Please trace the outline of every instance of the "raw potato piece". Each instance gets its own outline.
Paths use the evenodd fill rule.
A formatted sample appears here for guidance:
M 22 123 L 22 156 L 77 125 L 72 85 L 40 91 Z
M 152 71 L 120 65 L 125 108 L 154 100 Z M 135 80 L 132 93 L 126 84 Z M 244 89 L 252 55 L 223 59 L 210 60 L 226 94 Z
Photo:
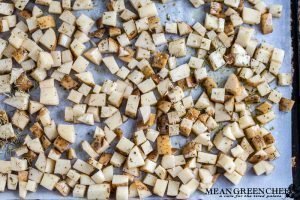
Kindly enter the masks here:
M 122 137 L 116 146 L 117 149 L 122 153 L 128 155 L 130 153 L 132 148 L 134 147 L 134 143 L 133 143 L 128 139 L 124 137 Z
M 182 39 L 178 39 L 173 41 L 169 43 L 168 49 L 170 54 L 176 57 L 182 57 L 186 56 L 187 52 L 185 43 L 185 39 L 183 37 Z
M 49 6 L 49 8 L 48 12 L 51 13 L 56 14 L 60 14 L 62 13 L 62 9 L 61 4 L 59 1 L 52 1 Z
M 253 28 L 245 27 L 246 26 L 241 26 L 240 28 L 239 26 L 239 31 L 237 37 L 235 41 L 235 43 L 240 45 L 245 48 L 248 46 L 251 40 L 251 37 L 254 35 L 255 31 Z M 242 54 L 245 54 L 241 52 L 239 52 Z M 240 49 L 241 51 L 244 49 Z M 237 47 L 239 46 L 234 46 Z
M 46 52 L 40 52 L 38 58 L 37 63 L 37 67 L 42 68 L 48 70 L 51 68 L 54 63 L 53 59 L 50 53 Z
M 102 23 L 105 25 L 111 26 L 115 27 L 117 22 L 117 12 L 113 11 L 108 11 L 110 12 L 104 12 L 102 18 Z
M 292 81 L 292 75 L 289 73 L 281 73 L 279 74 L 278 75 L 278 84 L 282 86 L 286 86 L 291 85 Z
M 127 161 L 127 165 L 129 169 L 132 168 L 143 166 L 145 163 L 141 153 L 141 150 L 136 146 L 133 148 L 132 148 L 128 156 Z
M 76 57 L 78 57 L 82 54 L 85 49 L 86 48 L 82 42 L 77 39 L 74 39 L 70 45 L 70 48 L 73 53 Z
M 183 64 L 185 65 L 182 65 L 176 68 L 171 71 L 170 72 L 170 76 L 173 82 L 175 82 L 182 79 L 187 78 L 190 74 L 190 68 L 188 64 Z
M 267 174 L 265 175 L 269 175 L 274 169 L 274 166 L 270 163 L 266 161 L 261 161 L 259 162 L 253 166 L 254 171 L 256 174 L 257 175 L 261 175 L 265 173 Z
M 70 160 L 63 159 L 60 159 L 56 160 L 56 162 L 54 172 L 56 174 L 66 175 L 71 168 L 71 164 Z
M 115 60 L 113 56 L 111 56 L 103 58 L 103 61 L 106 66 L 112 74 L 114 74 L 118 72 L 119 68 L 119 67 Z
M 223 55 L 218 51 L 216 51 L 212 53 L 209 56 L 209 60 L 214 71 L 220 68 L 226 64 L 225 60 L 223 59 Z
M 78 159 L 77 159 L 75 163 L 73 164 L 73 168 L 80 172 L 84 173 L 88 175 L 89 175 L 94 171 L 94 167 L 87 163 L 82 160 Z
M 27 125 L 28 124 L 30 120 L 28 115 L 25 111 L 17 110 L 14 114 L 11 120 L 12 120 L 12 124 L 18 128 L 22 130 L 24 130 Z
M 136 47 L 140 47 L 147 50 L 151 51 L 155 51 L 156 49 L 155 45 L 150 35 L 147 31 L 143 31 L 139 36 L 135 44 Z
M 245 7 L 243 9 L 242 16 L 244 23 L 249 24 L 253 24 L 251 25 L 258 24 L 259 24 L 261 20 L 261 13 L 258 11 L 254 9 Z
M 158 15 L 158 14 L 155 3 L 154 2 L 150 2 L 152 3 L 149 3 L 143 6 L 138 9 L 138 13 L 140 17 L 140 18 L 149 17 L 153 17 Z
M 40 186 L 42 186 L 49 190 L 53 190 L 56 184 L 56 182 L 57 184 L 60 178 L 58 176 L 51 174 L 47 174 L 46 172 L 43 176 L 43 177 L 40 184 L 42 185 Z
M 57 105 L 59 104 L 59 100 L 58 93 L 54 85 L 54 81 L 53 79 L 49 79 L 42 82 L 40 82 L 40 103 L 44 105 Z M 43 84 L 43 83 L 46 83 L 44 87 Z M 49 86 L 48 83 L 48 82 L 50 82 Z
M 9 31 L 9 25 L 7 20 L 1 20 L 0 23 L 0 32 L 5 32 Z
M 117 187 L 116 195 L 116 199 L 120 200 L 124 200 L 128 199 L 128 192 L 129 194 L 128 189 L 128 187 L 126 186 L 121 186 Z
M 87 141 L 83 141 L 81 144 L 82 149 L 92 158 L 97 158 L 99 156 L 90 145 Z
M 167 188 L 168 182 L 168 181 L 160 179 L 157 179 L 154 186 L 153 191 L 153 193 L 161 197 L 163 197 Z
M 139 105 L 140 97 L 136 95 L 131 95 L 128 97 L 127 104 L 125 110 L 125 114 L 130 117 L 133 118 L 135 118 L 137 114 L 138 107 Z
M 232 173 L 227 173 L 229 172 L 224 173 L 224 176 L 235 185 L 239 184 L 240 180 L 241 182 L 242 176 L 235 171 Z
M 76 184 L 73 190 L 73 197 L 78 198 L 84 198 L 86 191 L 87 186 L 78 184 Z
M 91 0 L 76 0 L 74 3 L 72 8 L 74 9 L 72 10 L 89 10 L 93 8 L 93 1 Z
M 211 94 L 211 100 L 217 103 L 224 103 L 225 99 L 225 89 L 221 88 L 213 88 Z
M 71 143 L 74 143 L 76 139 L 75 129 L 73 125 L 69 125 L 59 124 L 57 128 L 58 134 L 64 139 Z
M 84 54 L 85 57 L 92 62 L 97 65 L 101 65 L 100 64 L 102 60 L 102 56 L 98 48 L 92 48 L 90 49 L 86 52 Z
M 84 33 L 88 33 L 92 27 L 95 22 L 89 17 L 83 14 L 82 14 L 76 19 L 76 23 L 79 28 L 79 30 L 80 30 Z
M 283 6 L 279 4 L 272 4 L 274 5 L 270 5 L 269 9 L 269 13 L 271 13 L 273 17 L 281 17 Z
M 166 33 L 177 34 L 177 23 L 166 23 L 165 28 Z
M 15 134 L 11 123 L 6 124 L 2 125 L 0 127 L 0 139 L 6 141 L 6 140 L 10 140 L 15 138 Z
M 0 2 L 0 14 L 3 15 L 12 15 L 14 10 L 14 5 L 10 3 L 8 3 Z

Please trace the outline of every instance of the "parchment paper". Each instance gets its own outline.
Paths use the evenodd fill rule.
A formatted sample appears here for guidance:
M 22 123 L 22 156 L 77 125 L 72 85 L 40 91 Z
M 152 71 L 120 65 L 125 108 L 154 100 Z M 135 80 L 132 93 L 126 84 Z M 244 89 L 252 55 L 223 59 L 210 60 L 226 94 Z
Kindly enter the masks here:
M 213 188 L 287 188 L 292 182 L 291 157 L 291 113 L 286 113 L 278 112 L 278 106 L 274 105 L 274 111 L 276 111 L 277 118 L 265 127 L 272 129 L 272 132 L 276 139 L 276 145 L 281 155 L 278 159 L 273 162 L 275 166 L 275 170 L 270 176 L 256 176 L 250 168 L 238 186 L 234 186 L 224 177 L 219 178 Z M 264 41 L 274 45 L 274 46 L 285 50 L 285 58 L 280 72 L 292 72 L 291 58 L 292 56 L 290 26 L 290 1 L 284 0 L 270 0 L 265 2 L 268 6 L 275 3 L 283 5 L 283 13 L 281 18 L 273 18 L 274 28 L 274 32 L 264 37 L 258 29 L 255 36 L 262 42 Z M 197 9 L 192 6 L 188 0 L 171 0 L 166 4 L 156 3 L 162 22 L 169 21 L 184 21 L 191 25 L 198 21 L 203 24 L 205 12 L 203 12 L 208 10 L 208 6 L 203 6 Z M 56 124 L 64 123 L 64 108 L 74 104 L 67 100 L 68 92 L 64 90 L 56 83 L 56 87 L 59 91 L 60 105 L 56 107 L 48 107 L 51 112 L 51 117 L 55 120 Z M 77 149 L 77 153 L 82 159 L 87 158 L 86 154 L 79 150 L 79 145 L 82 140 L 86 140 L 91 141 L 93 132 L 96 126 L 89 126 L 80 124 L 76 124 L 76 131 L 77 135 L 76 142 L 73 146 Z M 88 70 L 92 72 L 96 83 L 101 85 L 105 79 L 109 79 L 116 80 L 116 77 L 110 74 L 106 67 L 102 64 L 97 66 L 90 64 Z M 39 185 L 38 192 L 34 193 L 28 192 L 27 199 L 59 199 L 64 198 L 55 191 L 48 191 Z M 95 9 L 88 11 L 76 11 L 76 17 L 83 13 L 91 17 L 95 20 L 98 19 L 102 12 L 104 11 L 107 0 L 95 0 Z M 213 77 L 221 86 L 229 73 L 230 69 L 223 69 L 216 72 L 210 72 L 209 75 Z M 130 120 L 121 126 L 126 136 L 130 136 L 135 129 L 135 122 Z M 6 190 L 4 193 L 0 193 L 0 199 L 11 199 L 18 198 L 18 191 L 10 191 Z M 217 199 L 219 195 L 206 195 L 197 191 L 190 199 Z M 278 87 L 278 90 L 286 97 L 291 98 L 292 87 Z M 181 136 L 172 139 L 172 142 L 175 147 L 181 147 L 185 142 Z M 6 98 L 2 95 L 0 98 L 1 102 L 0 107 L 10 111 L 9 114 L 13 114 L 13 108 L 5 105 L 2 100 Z M 33 100 L 39 100 L 39 89 L 36 89 L 30 93 Z M 197 97 L 200 93 L 200 89 L 191 91 L 192 97 Z M 189 57 L 178 60 L 178 64 L 188 61 Z M 3 157 L 8 156 L 3 149 L 1 156 Z M 189 54 L 195 54 L 194 50 L 189 49 Z M 39 6 L 46 12 L 48 7 Z M 57 19 L 57 27 L 59 27 L 61 21 Z M 130 8 L 128 2 L 125 6 Z M 28 129 L 23 132 L 28 134 Z M 72 199 L 71 195 L 66 199 Z M 122 66 L 121 61 L 118 66 Z M 32 117 L 32 122 L 36 119 Z M 248 199 L 246 197 L 238 199 Z M 274 81 L 272 86 L 275 87 Z M 29 6 L 32 7 L 32 2 Z M 3 38 L 4 34 L 0 35 Z M 96 125 L 100 125 L 98 122 Z

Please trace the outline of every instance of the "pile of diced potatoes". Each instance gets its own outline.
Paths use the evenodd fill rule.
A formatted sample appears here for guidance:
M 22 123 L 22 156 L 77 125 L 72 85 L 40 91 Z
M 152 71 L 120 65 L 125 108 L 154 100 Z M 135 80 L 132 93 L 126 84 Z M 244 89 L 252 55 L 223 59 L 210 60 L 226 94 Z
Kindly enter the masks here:
M 270 5 L 260 0 L 228 0 L 220 1 L 188 0 L 195 9 L 205 4 L 210 4 L 204 21 L 190 24 L 183 21 L 162 23 L 157 7 L 158 3 L 177 4 L 168 0 L 157 2 L 150 0 L 107 0 L 107 10 L 99 14 L 97 19 L 85 14 L 76 15 L 77 11 L 94 9 L 93 0 L 34 0 L 0 1 L 0 94 L 5 96 L 3 103 L 13 108 L 13 112 L 0 109 L 0 141 L 5 146 L 16 144 L 11 157 L 0 161 L 0 191 L 18 190 L 20 198 L 26 198 L 27 193 L 36 192 L 39 187 L 58 191 L 61 195 L 79 198 L 125 200 L 131 198 L 144 198 L 154 195 L 179 199 L 188 199 L 196 191 L 206 193 L 222 175 L 232 184 L 238 184 L 250 168 L 257 175 L 270 174 L 275 168 L 271 161 L 280 156 L 272 131 L 263 126 L 276 118 L 273 106 L 279 103 L 279 110 L 283 112 L 291 111 L 294 101 L 282 95 L 277 87 L 290 87 L 292 80 L 291 73 L 281 72 L 285 51 L 268 43 L 260 43 L 255 37 L 255 24 L 263 34 L 271 34 L 274 28 L 272 21 L 282 15 L 282 5 Z M 49 106 L 59 106 L 64 100 L 72 103 L 64 108 L 64 124 L 57 124 Z M 99 68 L 107 68 L 108 73 L 114 75 L 114 80 L 106 79 L 102 84 L 88 68 L 92 64 Z M 94 134 L 79 142 L 78 135 L 87 133 L 77 132 L 75 124 L 83 124 L 95 127 Z M 233 71 L 222 85 L 209 74 L 231 67 Z M 127 120 L 134 120 L 136 124 L 135 130 L 129 137 L 123 133 Z M 180 149 L 174 146 L 171 139 L 178 137 L 184 138 L 185 143 Z M 191 95 L 191 90 L 203 89 L 200 96 L 196 98 Z M 58 87 L 63 88 L 68 94 L 66 99 L 61 98 Z M 30 92 L 39 89 L 39 100 L 34 100 Z M 79 150 L 84 152 L 84 157 L 77 156 L 78 150 L 75 144 L 80 144 Z M 178 59 L 182 57 L 189 58 L 188 62 L 179 64 Z M 17 132 L 30 131 L 22 137 Z M 196 54 L 189 53 L 189 49 L 194 49 Z

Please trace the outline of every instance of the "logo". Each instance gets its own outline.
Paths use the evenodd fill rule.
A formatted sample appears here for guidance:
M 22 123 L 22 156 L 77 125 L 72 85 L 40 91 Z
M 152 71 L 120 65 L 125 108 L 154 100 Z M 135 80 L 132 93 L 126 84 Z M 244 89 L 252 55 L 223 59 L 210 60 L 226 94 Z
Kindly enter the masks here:
M 277 199 L 287 199 L 294 198 L 298 194 L 294 185 L 292 185 L 287 188 L 215 188 L 207 189 L 207 195 L 217 195 L 218 197 L 227 198 L 252 198 Z

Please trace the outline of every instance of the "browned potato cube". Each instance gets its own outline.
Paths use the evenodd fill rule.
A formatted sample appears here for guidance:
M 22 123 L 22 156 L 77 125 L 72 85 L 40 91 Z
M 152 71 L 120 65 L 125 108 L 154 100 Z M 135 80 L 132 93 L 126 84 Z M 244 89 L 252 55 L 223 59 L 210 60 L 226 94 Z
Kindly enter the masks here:
M 135 51 L 129 47 L 125 47 L 125 50 L 130 53 L 129 54 L 128 56 L 120 56 L 119 59 L 126 63 L 127 63 L 131 62 L 135 53 Z
M 34 153 L 34 152 L 29 150 L 26 154 L 23 155 L 24 159 L 25 159 L 29 162 L 28 163 L 34 162 L 32 161 L 35 160 L 37 157 L 36 153 Z
M 157 160 L 159 156 L 158 152 L 155 150 L 153 151 L 147 155 L 147 159 L 148 159 L 154 162 L 157 162 Z
M 210 9 L 210 14 L 212 15 L 219 16 L 222 12 L 223 8 L 221 3 L 215 2 L 211 2 Z
M 267 113 L 272 110 L 272 104 L 266 101 L 256 107 L 256 111 L 257 110 L 263 113 L 263 114 Z
M 227 64 L 232 65 L 234 63 L 235 59 L 234 55 L 232 53 L 228 53 L 230 54 L 224 55 L 224 60 L 225 60 Z
M 152 16 L 154 17 L 150 17 L 148 20 L 149 24 L 149 30 L 152 32 L 157 32 L 155 31 L 161 27 L 160 21 L 160 18 L 156 16 Z
M 168 101 L 166 101 L 162 100 L 157 103 L 157 108 L 163 112 L 166 113 L 169 111 L 172 105 L 172 103 Z
M 193 88 L 196 87 L 197 83 L 197 82 L 194 76 L 190 76 L 186 78 L 185 77 L 187 87 L 189 88 Z
M 224 33 L 228 36 L 234 35 L 235 31 L 234 26 L 231 21 L 226 21 L 225 24 L 224 29 Z
M 187 82 L 186 84 L 186 79 L 182 79 L 178 81 L 177 80 L 177 85 L 184 91 L 188 89 Z
M 272 144 L 275 143 L 275 139 L 273 135 L 270 133 L 268 134 L 263 136 L 264 141 L 267 146 Z
M 9 119 L 7 114 L 4 110 L 0 110 L 0 124 L 4 125 L 8 123 L 9 123 Z
M 279 107 L 280 111 L 287 112 L 291 111 L 295 102 L 294 100 L 293 102 L 293 100 L 282 97 L 279 103 Z
M 28 181 L 28 177 L 29 173 L 28 171 L 19 171 L 18 173 L 18 177 L 19 181 L 23 181 L 27 182 Z
M 45 134 L 44 133 L 43 129 L 39 123 L 37 122 L 35 122 L 30 128 L 30 130 L 34 136 L 38 138 L 43 137 L 41 136 Z
M 27 91 L 33 87 L 33 84 L 31 80 L 27 77 L 25 73 L 22 73 L 16 81 L 16 86 L 19 90 L 23 91 Z
M 190 108 L 187 112 L 186 116 L 185 117 L 193 121 L 194 123 L 200 114 L 200 111 L 194 108 Z
M 202 114 L 200 114 L 198 118 L 201 122 L 205 124 L 208 119 L 210 116 L 206 113 Z
M 182 150 L 182 153 L 186 159 L 187 158 L 197 157 L 197 148 L 198 144 L 194 142 L 190 142 L 188 143 L 184 146 Z
M 170 139 L 171 138 L 167 135 L 162 135 L 157 137 L 157 148 L 158 154 L 162 155 L 171 154 L 172 154 L 172 147 Z
M 62 153 L 67 150 L 69 149 L 69 147 L 70 143 L 59 136 L 55 139 L 55 140 L 53 144 L 54 146 L 55 147 Z
M 17 49 L 12 53 L 12 57 L 16 60 L 16 62 L 20 64 L 21 63 L 26 60 L 28 56 L 28 52 L 23 48 L 22 47 L 18 49 Z
M 122 32 L 120 28 L 114 27 L 110 27 L 109 29 L 109 33 L 110 37 L 114 37 L 122 34 Z M 101 28 L 100 30 L 102 30 Z
M 239 6 L 238 6 L 237 10 L 238 12 L 242 12 L 244 7 L 245 1 L 246 0 L 240 0 Z
M 144 66 L 141 71 L 144 75 L 146 79 L 147 78 L 148 78 L 155 74 L 155 73 L 151 67 L 152 66 L 147 66 L 149 65 L 145 66 Z
M 105 29 L 101 28 L 102 29 L 99 29 L 93 32 L 89 33 L 89 36 L 92 37 L 99 38 L 100 40 L 103 36 L 105 32 Z
M 68 90 L 76 88 L 78 86 L 78 82 L 73 79 L 72 78 L 71 76 L 67 75 L 65 75 L 62 79 L 60 83 L 64 88 Z
M 157 130 L 162 134 L 168 134 L 168 116 L 165 114 L 161 115 L 159 118 L 158 116 L 157 123 Z
M 154 54 L 152 66 L 157 68 L 161 68 L 160 69 L 165 67 L 168 61 L 169 55 L 165 53 L 157 52 Z
M 210 96 L 213 88 L 217 88 L 217 83 L 212 79 L 214 78 L 209 77 L 205 79 L 203 83 L 203 86 L 206 90 L 208 95 Z
M 108 165 L 111 159 L 112 155 L 112 154 L 107 153 L 103 153 L 103 155 L 102 153 L 99 159 L 99 163 L 103 165 L 104 166 Z
M 251 163 L 258 163 L 260 161 L 268 159 L 268 154 L 263 150 L 259 150 L 261 151 L 258 151 L 250 157 L 248 161 Z
M 245 98 L 245 103 L 249 104 L 253 104 L 261 102 L 260 101 L 260 96 L 255 94 L 253 95 L 251 95 Z
M 261 26 L 263 34 L 268 34 L 273 32 L 273 25 L 272 18 L 272 14 L 268 13 L 266 13 L 262 15 L 261 18 Z
M 99 154 L 106 150 L 109 146 L 109 144 L 104 137 L 102 137 L 98 136 L 98 138 L 97 136 L 91 144 L 91 147 Z
M 151 113 L 149 119 L 146 123 L 147 126 L 150 127 L 154 125 L 156 118 L 156 114 Z
M 18 14 L 18 15 L 26 20 L 27 19 L 32 17 L 31 11 L 25 9 L 25 10 L 20 11 Z
M 262 136 L 258 135 L 254 136 L 256 137 L 251 138 L 251 141 L 256 150 L 261 150 L 266 147 L 265 141 L 264 140 Z
M 44 134 L 43 136 L 41 136 L 40 140 L 42 145 L 45 150 L 48 148 L 49 148 L 49 145 L 50 147 L 52 143 L 51 142 Z
M 37 19 L 37 23 L 40 29 L 45 29 L 52 28 L 56 26 L 55 19 L 54 20 L 53 16 L 49 15 L 48 16 L 44 16 Z

